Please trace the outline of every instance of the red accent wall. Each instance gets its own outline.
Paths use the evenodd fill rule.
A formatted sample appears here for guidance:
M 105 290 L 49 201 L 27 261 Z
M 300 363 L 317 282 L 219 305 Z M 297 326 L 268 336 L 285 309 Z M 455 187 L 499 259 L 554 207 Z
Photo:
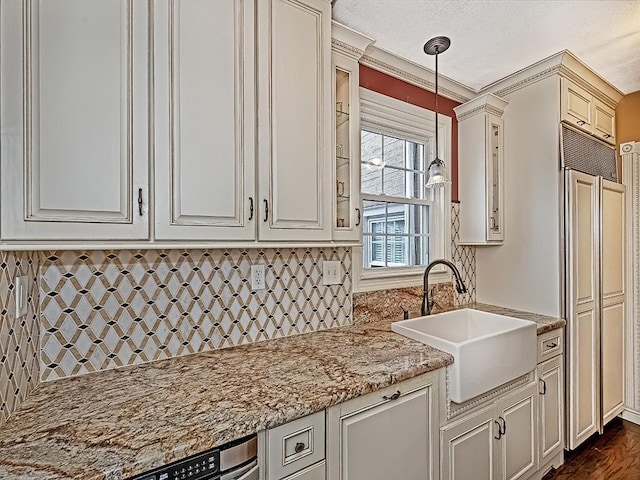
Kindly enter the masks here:
M 434 92 L 429 91 L 363 65 L 359 65 L 360 87 L 424 108 L 435 111 L 435 96 Z M 458 125 L 453 107 L 460 105 L 458 102 L 439 96 L 439 113 L 452 118 L 452 132 L 451 165 L 447 165 L 451 175 L 452 185 L 451 192 L 453 201 L 458 201 Z

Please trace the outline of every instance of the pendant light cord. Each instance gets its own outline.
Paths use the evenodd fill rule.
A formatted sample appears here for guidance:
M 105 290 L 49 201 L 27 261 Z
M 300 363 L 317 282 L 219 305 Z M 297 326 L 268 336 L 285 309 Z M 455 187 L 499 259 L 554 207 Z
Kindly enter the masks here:
M 438 110 L 439 112 L 438 103 L 438 62 L 439 50 L 436 46 L 435 61 L 435 105 L 436 109 L 435 116 L 435 160 L 439 159 L 439 151 L 438 132 L 439 128 L 438 127 Z

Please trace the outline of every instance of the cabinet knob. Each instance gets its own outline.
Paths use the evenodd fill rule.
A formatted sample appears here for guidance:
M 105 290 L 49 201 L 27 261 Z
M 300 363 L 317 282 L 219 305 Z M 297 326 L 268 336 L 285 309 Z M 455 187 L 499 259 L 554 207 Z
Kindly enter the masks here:
M 301 453 L 304 449 L 305 451 L 306 446 L 305 444 L 301 442 L 297 442 L 295 445 L 294 449 L 295 453 Z

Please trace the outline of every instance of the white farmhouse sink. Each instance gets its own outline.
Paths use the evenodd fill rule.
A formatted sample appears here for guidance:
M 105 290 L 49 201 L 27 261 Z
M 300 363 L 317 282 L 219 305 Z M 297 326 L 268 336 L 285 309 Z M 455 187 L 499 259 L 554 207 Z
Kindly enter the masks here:
M 444 351 L 454 356 L 454 362 L 449 368 L 450 397 L 453 402 L 460 403 L 486 392 L 529 372 L 535 368 L 537 359 L 537 327 L 534 322 L 470 309 L 461 309 L 443 313 L 392 323 L 392 331 Z

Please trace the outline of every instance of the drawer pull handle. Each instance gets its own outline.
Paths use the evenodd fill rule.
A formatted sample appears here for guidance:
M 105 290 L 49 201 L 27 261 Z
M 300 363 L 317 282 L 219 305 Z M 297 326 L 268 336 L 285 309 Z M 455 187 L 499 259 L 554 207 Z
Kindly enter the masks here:
M 305 451 L 306 446 L 305 444 L 301 442 L 297 442 L 295 445 L 294 450 L 296 454 L 301 453 L 304 449 Z
M 504 418 L 500 416 L 501 417 L 497 417 L 503 422 L 501 423 L 503 424 L 501 434 L 504 435 L 506 434 L 506 422 Z
M 549 348 L 555 348 L 559 345 L 557 343 L 553 342 L 546 344 L 546 347 Z
M 610 134 L 606 134 L 602 136 L 606 139 L 611 138 L 611 135 Z
M 266 222 L 268 221 L 269 215 L 269 205 L 268 200 L 264 199 L 265 215 L 263 221 Z
M 581 126 L 586 124 L 587 123 L 583 120 L 580 120 L 576 123 Z
M 546 388 L 546 383 L 544 379 L 540 379 L 540 381 L 542 385 L 542 391 L 539 393 L 542 395 L 546 395 L 547 387 Z
M 248 220 L 252 220 L 254 216 L 254 202 L 253 197 L 249 197 L 250 207 L 249 206 L 250 211 L 250 215 Z
M 500 423 L 496 420 L 495 419 L 495 423 L 498 427 L 498 435 L 493 437 L 496 438 L 494 439 L 500 440 L 502 436 L 502 429 Z
M 398 390 L 397 392 L 389 396 L 386 395 L 384 396 L 383 397 L 384 400 L 396 400 L 401 396 L 401 392 Z

